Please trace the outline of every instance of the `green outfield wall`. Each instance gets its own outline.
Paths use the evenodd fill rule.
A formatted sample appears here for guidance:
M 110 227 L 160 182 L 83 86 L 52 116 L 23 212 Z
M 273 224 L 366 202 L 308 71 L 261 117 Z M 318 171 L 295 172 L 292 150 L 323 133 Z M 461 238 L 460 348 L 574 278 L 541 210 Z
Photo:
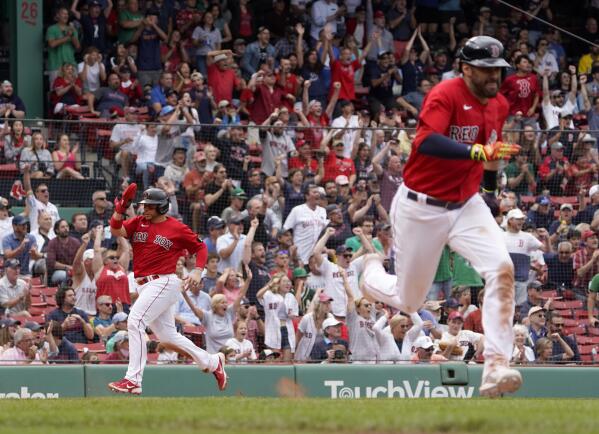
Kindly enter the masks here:
M 228 388 L 223 394 L 217 390 L 213 376 L 202 372 L 194 366 L 147 366 L 144 376 L 143 396 L 164 397 L 249 396 L 255 397 L 300 396 L 336 399 L 366 399 L 446 398 L 467 399 L 477 397 L 482 367 L 462 364 L 445 364 L 439 365 L 362 365 L 228 366 L 230 379 Z M 125 365 L 77 365 L 73 366 L 42 366 L 0 367 L 0 399 L 49 399 L 75 397 L 95 397 L 112 395 L 106 388 L 107 383 L 123 377 L 126 369 Z M 599 398 L 599 368 L 587 367 L 529 367 L 520 369 L 525 383 L 515 397 L 576 398 Z

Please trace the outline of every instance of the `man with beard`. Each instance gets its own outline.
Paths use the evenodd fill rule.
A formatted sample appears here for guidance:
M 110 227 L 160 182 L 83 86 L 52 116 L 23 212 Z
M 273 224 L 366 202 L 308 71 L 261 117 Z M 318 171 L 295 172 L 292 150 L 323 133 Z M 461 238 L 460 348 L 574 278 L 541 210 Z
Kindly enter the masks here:
M 66 220 L 60 219 L 54 226 L 54 231 L 57 237 L 49 241 L 47 248 L 47 268 L 50 283 L 57 285 L 67 281 L 69 273 L 71 272 L 74 259 L 80 244 L 79 240 L 69 235 L 70 226 Z
M 462 77 L 442 82 L 429 92 L 423 104 L 412 152 L 404 170 L 404 183 L 400 186 L 391 206 L 390 220 L 393 227 L 396 276 L 385 272 L 382 254 L 367 255 L 364 260 L 363 289 L 369 296 L 407 313 L 414 313 L 421 307 L 432 284 L 437 266 L 445 245 L 466 258 L 487 283 L 483 308 L 483 324 L 485 332 L 484 365 L 480 394 L 484 396 L 496 396 L 517 391 L 523 382 L 520 373 L 509 366 L 513 348 L 514 282 L 514 268 L 501 232 L 482 197 L 478 194 L 482 177 L 484 190 L 494 200 L 499 162 L 519 152 L 519 146 L 501 142 L 501 133 L 509 108 L 505 97 L 498 95 L 501 69 L 510 66 L 503 58 L 503 45 L 495 39 L 487 36 L 478 36 L 468 40 L 460 53 Z
M 252 277 L 246 295 L 250 303 L 256 305 L 263 313 L 263 308 L 258 302 L 256 295 L 259 290 L 268 284 L 270 277 L 268 269 L 266 266 L 266 251 L 264 245 L 258 241 L 254 241 L 256 230 L 258 226 L 258 220 L 254 219 L 249 230 L 244 242 L 242 257 L 242 261 L 244 265 L 248 265 L 252 273 Z
M 38 260 L 44 256 L 37 250 L 36 238 L 27 231 L 27 227 L 28 219 L 21 215 L 17 215 L 12 219 L 13 233 L 5 236 L 2 240 L 2 244 L 5 260 L 10 259 L 17 259 L 21 267 L 20 275 L 29 277 L 31 274 L 29 270 L 29 266 L 30 260 Z
M 62 287 L 56 294 L 56 302 L 58 307 L 49 314 L 47 318 L 48 321 L 56 321 L 60 324 L 65 337 L 72 343 L 86 343 L 94 338 L 94 332 L 92 327 L 85 312 L 75 307 L 76 298 L 74 289 L 67 287 Z
M 25 106 L 23 102 L 14 92 L 13 86 L 11 82 L 5 79 L 0 86 L 0 116 L 7 118 L 25 118 Z
M 245 157 L 250 153 L 244 135 L 244 127 L 240 125 L 231 125 L 227 138 L 216 140 L 214 144 L 220 150 L 220 154 L 227 157 L 222 159 L 227 172 L 235 187 L 240 187 L 244 174 L 243 169 Z
M 120 84 L 121 84 L 119 76 L 115 73 L 110 73 L 107 79 L 108 87 L 101 87 L 94 93 L 89 96 L 88 104 L 92 107 L 94 103 L 97 103 L 96 108 L 102 117 L 109 117 L 116 107 L 124 114 L 125 107 L 129 105 L 128 96 L 120 92 Z
M 277 163 L 277 158 L 280 162 L 280 175 L 285 178 L 288 176 L 288 154 L 293 153 L 295 157 L 296 150 L 295 146 L 291 138 L 286 129 L 283 121 L 279 119 L 279 110 L 277 109 L 264 121 L 263 126 L 273 125 L 270 130 L 261 130 L 262 145 L 263 149 L 261 170 L 268 176 L 274 176 Z

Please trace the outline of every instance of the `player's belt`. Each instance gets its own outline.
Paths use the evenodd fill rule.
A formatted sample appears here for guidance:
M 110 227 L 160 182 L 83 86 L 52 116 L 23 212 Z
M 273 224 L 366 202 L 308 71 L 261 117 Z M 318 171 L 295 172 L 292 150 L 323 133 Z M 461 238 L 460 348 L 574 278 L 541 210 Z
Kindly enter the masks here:
M 145 284 L 149 282 L 160 278 L 160 275 L 151 275 L 149 276 L 148 276 L 136 279 L 136 283 L 140 286 Z
M 427 196 L 425 202 L 430 205 L 445 208 L 449 210 L 453 210 L 461 208 L 466 202 L 457 202 L 443 201 Z M 418 201 L 418 194 L 412 191 L 408 191 L 406 197 L 414 201 Z

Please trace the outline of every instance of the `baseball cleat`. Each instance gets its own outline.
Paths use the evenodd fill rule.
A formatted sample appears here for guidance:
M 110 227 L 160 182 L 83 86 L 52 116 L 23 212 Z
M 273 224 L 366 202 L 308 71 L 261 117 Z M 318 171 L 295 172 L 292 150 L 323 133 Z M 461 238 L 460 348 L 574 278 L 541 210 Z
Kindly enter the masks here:
M 219 358 L 219 362 L 217 367 L 212 373 L 216 379 L 219 390 L 222 391 L 226 389 L 228 378 L 224 368 L 225 362 L 225 355 L 219 352 L 217 355 Z
M 134 395 L 139 395 L 142 393 L 142 389 L 140 385 L 136 384 L 125 378 L 119 381 L 109 383 L 108 386 L 109 390 L 118 393 L 128 393 Z
M 493 397 L 497 397 L 502 395 L 505 393 L 514 393 L 522 386 L 522 375 L 515 369 L 503 366 L 497 366 L 484 376 L 482 384 L 479 390 L 480 396 Z

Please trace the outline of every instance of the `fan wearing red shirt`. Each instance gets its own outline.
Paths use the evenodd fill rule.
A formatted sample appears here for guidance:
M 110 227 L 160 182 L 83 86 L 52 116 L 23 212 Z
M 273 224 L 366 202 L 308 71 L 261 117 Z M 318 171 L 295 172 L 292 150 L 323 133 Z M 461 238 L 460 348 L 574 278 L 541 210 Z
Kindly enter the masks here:
M 121 199 L 115 201 L 115 211 L 110 221 L 111 232 L 114 237 L 125 237 L 131 242 L 133 254 L 133 267 L 139 295 L 129 314 L 128 327 L 130 359 L 126 376 L 122 380 L 110 383 L 108 387 L 113 391 L 122 393 L 141 394 L 143 373 L 147 358 L 147 349 L 145 339 L 145 329 L 149 326 L 163 344 L 189 355 L 201 369 L 214 372 L 220 391 L 226 387 L 227 377 L 224 368 L 225 357 L 222 353 L 210 354 L 194 345 L 190 340 L 177 332 L 172 307 L 179 299 L 181 289 L 186 290 L 200 286 L 202 272 L 207 259 L 207 247 L 189 227 L 177 220 L 166 215 L 170 204 L 166 192 L 158 188 L 151 188 L 145 191 L 142 196 L 143 213 L 124 222 L 123 217 L 136 194 L 137 185 L 133 182 L 125 191 Z M 185 280 L 184 285 L 175 273 L 178 259 L 183 256 L 185 251 L 196 255 L 196 267 Z
M 326 156 L 324 163 L 324 182 L 330 181 L 334 181 L 338 176 L 343 175 L 348 178 L 350 187 L 354 185 L 357 176 L 354 161 L 350 158 L 344 158 L 344 144 L 341 139 L 333 138 L 335 132 L 334 130 L 327 133 L 322 143 L 321 150 Z M 330 140 L 333 139 L 332 150 L 327 145 Z
M 288 170 L 297 169 L 301 170 L 305 178 L 312 179 L 314 184 L 320 184 L 320 179 L 313 179 L 316 177 L 319 170 L 319 161 L 313 155 L 313 151 L 310 145 L 310 143 L 304 140 L 296 140 L 295 146 L 298 151 L 298 155 L 293 157 L 289 158 L 288 165 Z
M 259 71 L 253 74 L 248 84 L 248 88 L 253 92 L 253 101 L 249 110 L 250 114 L 250 119 L 258 125 L 260 125 L 278 108 L 284 106 L 283 101 L 285 98 L 285 93 L 280 87 L 276 86 L 276 77 L 272 71 L 268 70 L 266 71 Z
M 375 29 L 372 38 L 364 48 L 360 57 L 352 61 L 353 52 L 348 48 L 342 48 L 338 60 L 334 60 L 330 62 L 331 74 L 331 83 L 339 82 L 341 86 L 338 98 L 340 99 L 355 100 L 355 73 L 362 68 L 362 64 L 371 47 L 372 43 L 380 38 L 381 34 Z M 328 96 L 331 98 L 336 90 L 332 85 Z
M 338 100 L 341 87 L 341 82 L 333 82 L 333 94 L 329 101 L 325 110 L 323 111 L 322 103 L 315 99 L 309 102 L 309 89 L 311 84 L 311 80 L 305 80 L 303 85 L 302 100 L 302 106 L 303 112 L 307 114 L 306 118 L 311 128 L 304 130 L 305 141 L 309 142 L 314 149 L 319 149 L 325 132 L 320 127 L 325 127 L 330 125 L 330 121 L 336 104 Z
M 392 201 L 390 213 L 395 251 L 395 275 L 386 274 L 383 264 L 383 258 L 376 254 L 366 256 L 364 261 L 363 288 L 370 296 L 406 313 L 413 313 L 420 309 L 432 284 L 441 255 L 446 245 L 465 258 L 486 282 L 482 319 L 485 332 L 484 357 L 485 361 L 480 390 L 481 396 L 496 396 L 517 391 L 523 381 L 518 371 L 509 367 L 513 349 L 514 283 L 514 267 L 506 246 L 503 232 L 494 219 L 484 199 L 478 194 L 482 177 L 487 201 L 494 201 L 499 162 L 520 152 L 520 146 L 501 142 L 501 132 L 508 114 L 508 102 L 499 92 L 502 68 L 510 66 L 503 58 L 503 45 L 497 40 L 487 36 L 477 36 L 468 40 L 460 52 L 461 77 L 444 81 L 434 87 L 425 97 L 412 150 L 404 171 L 404 181 Z
M 208 85 L 212 91 L 214 100 L 216 104 L 223 100 L 231 102 L 233 97 L 233 90 L 239 87 L 240 81 L 237 77 L 234 71 L 230 66 L 234 61 L 231 50 L 218 50 L 207 53 L 207 73 Z
M 297 76 L 291 72 L 291 63 L 289 58 L 282 58 L 280 61 L 280 72 L 276 76 L 276 84 L 283 92 L 285 96 L 282 102 L 284 106 L 288 108 L 288 110 L 292 111 L 295 100 L 298 93 L 299 85 Z
M 124 237 L 117 238 L 118 250 L 107 250 L 102 255 L 104 265 L 100 271 L 96 281 L 97 292 L 96 293 L 96 299 L 103 295 L 107 295 L 114 301 L 120 301 L 127 313 L 131 304 L 128 277 L 128 268 L 130 260 L 129 246 Z
M 66 63 L 61 67 L 61 74 L 53 81 L 52 88 L 51 101 L 54 106 L 59 103 L 61 103 L 65 106 L 69 106 L 77 104 L 80 105 L 83 100 L 83 83 L 76 75 L 74 65 Z M 55 113 L 59 109 L 55 107 Z
M 514 62 L 517 69 L 516 73 L 509 76 L 505 79 L 501 86 L 500 92 L 505 96 L 509 103 L 509 115 L 512 116 L 519 114 L 526 118 L 532 118 L 531 121 L 535 121 L 534 117 L 540 97 L 541 91 L 536 74 L 531 73 L 532 69 L 532 64 L 527 55 L 519 55 Z

